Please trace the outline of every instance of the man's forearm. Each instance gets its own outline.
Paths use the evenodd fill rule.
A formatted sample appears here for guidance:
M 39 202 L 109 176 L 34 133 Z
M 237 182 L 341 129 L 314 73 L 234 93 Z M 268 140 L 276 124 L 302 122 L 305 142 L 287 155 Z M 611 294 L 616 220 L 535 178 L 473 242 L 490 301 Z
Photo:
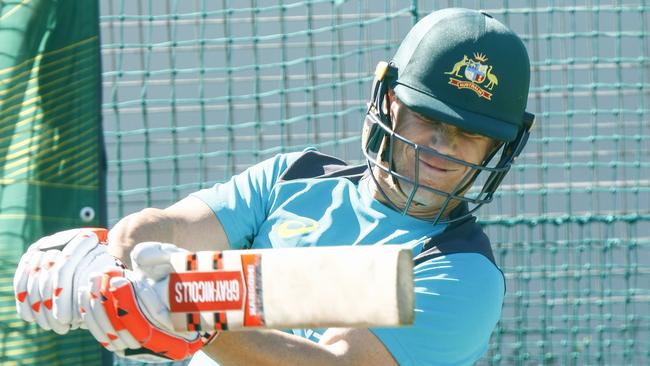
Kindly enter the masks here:
M 321 365 L 331 365 L 340 364 L 338 355 L 342 352 L 340 345 L 322 345 L 297 336 L 274 330 L 252 331 L 222 332 L 215 341 L 202 349 L 222 366 L 235 365 Z
M 225 250 L 230 248 L 228 239 L 222 225 L 210 208 L 198 199 L 190 196 L 165 209 L 148 208 L 125 217 L 114 226 L 109 233 L 109 253 L 120 259 L 131 269 L 129 254 L 135 245 L 142 242 L 153 241 L 174 244 L 189 251 L 212 250 Z
M 368 329 L 354 329 L 332 328 L 322 335 L 320 342 L 316 343 L 304 338 L 276 330 L 252 331 L 234 331 L 221 333 L 213 342 L 201 349 L 222 366 L 235 365 L 329 365 L 360 365 L 393 366 L 397 365 L 392 356 L 378 339 Z
M 141 242 L 150 241 L 155 241 L 167 243 L 174 243 L 174 226 L 172 221 L 166 217 L 163 210 L 151 208 L 148 208 L 125 217 L 116 224 L 109 232 L 108 243 L 109 253 L 121 260 L 131 269 L 131 266 L 129 254 L 135 245 Z

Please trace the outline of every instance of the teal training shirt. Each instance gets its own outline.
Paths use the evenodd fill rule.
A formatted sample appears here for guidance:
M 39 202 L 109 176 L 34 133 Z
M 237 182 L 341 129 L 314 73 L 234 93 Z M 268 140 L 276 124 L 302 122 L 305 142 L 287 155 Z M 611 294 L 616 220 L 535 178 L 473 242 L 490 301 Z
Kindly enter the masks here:
M 345 178 L 298 179 L 279 182 L 280 175 L 303 153 L 290 153 L 279 155 L 253 166 L 226 182 L 191 194 L 206 203 L 216 214 L 223 226 L 233 249 L 352 245 L 404 245 L 413 249 L 416 256 L 427 239 L 445 230 L 445 225 L 433 225 L 429 222 L 401 214 L 374 199 L 369 192 L 367 176 L 356 184 Z M 415 320 L 413 326 L 397 328 L 376 328 L 370 329 L 386 347 L 400 365 L 470 365 L 486 352 L 490 336 L 500 316 L 504 292 L 503 276 L 496 266 L 483 255 L 476 253 L 458 253 L 433 258 L 417 265 L 414 269 L 416 299 Z M 317 342 L 326 329 L 295 329 L 293 333 Z

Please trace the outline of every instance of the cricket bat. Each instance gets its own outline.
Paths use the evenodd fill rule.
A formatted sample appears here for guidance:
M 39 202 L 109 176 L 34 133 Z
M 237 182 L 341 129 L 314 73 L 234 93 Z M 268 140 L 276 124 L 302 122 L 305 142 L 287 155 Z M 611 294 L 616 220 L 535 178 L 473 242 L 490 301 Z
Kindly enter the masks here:
M 170 273 L 167 291 L 174 329 L 180 331 L 207 330 L 240 330 L 258 328 L 273 328 L 277 329 L 323 327 L 392 327 L 412 324 L 414 316 L 413 260 L 411 250 L 395 245 L 380 246 L 346 246 L 332 247 L 211 251 L 172 254 L 171 262 L 175 272 Z

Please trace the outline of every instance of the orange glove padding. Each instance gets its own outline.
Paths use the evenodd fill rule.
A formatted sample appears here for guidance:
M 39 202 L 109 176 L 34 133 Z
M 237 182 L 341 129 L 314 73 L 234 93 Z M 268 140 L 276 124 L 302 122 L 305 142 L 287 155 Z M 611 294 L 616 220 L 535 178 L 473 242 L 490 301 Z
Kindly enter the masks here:
M 154 324 L 145 314 L 139 303 L 137 288 L 147 287 L 146 281 L 142 280 L 136 287 L 130 278 L 122 276 L 117 272 L 108 272 L 103 275 L 101 283 L 101 302 L 110 322 L 115 330 L 124 329 L 143 347 L 162 357 L 174 360 L 182 360 L 194 354 L 214 336 L 214 334 L 194 332 L 181 334 L 177 334 L 160 324 Z

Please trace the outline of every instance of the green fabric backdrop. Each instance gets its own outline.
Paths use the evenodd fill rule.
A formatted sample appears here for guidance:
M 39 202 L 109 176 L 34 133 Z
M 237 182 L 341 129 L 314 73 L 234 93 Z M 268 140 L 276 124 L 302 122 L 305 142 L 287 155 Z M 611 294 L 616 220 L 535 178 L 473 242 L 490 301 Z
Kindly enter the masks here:
M 0 3 L 0 170 L 0 319 L 0 364 L 47 365 L 101 365 L 101 349 L 87 331 L 75 331 L 63 337 L 44 331 L 19 319 L 16 314 L 12 288 L 12 279 L 17 262 L 25 249 L 38 238 L 67 228 L 104 225 L 106 221 L 104 205 L 105 195 L 105 162 L 101 129 L 100 104 L 100 75 L 98 5 L 96 1 L 55 1 L 25 0 Z

